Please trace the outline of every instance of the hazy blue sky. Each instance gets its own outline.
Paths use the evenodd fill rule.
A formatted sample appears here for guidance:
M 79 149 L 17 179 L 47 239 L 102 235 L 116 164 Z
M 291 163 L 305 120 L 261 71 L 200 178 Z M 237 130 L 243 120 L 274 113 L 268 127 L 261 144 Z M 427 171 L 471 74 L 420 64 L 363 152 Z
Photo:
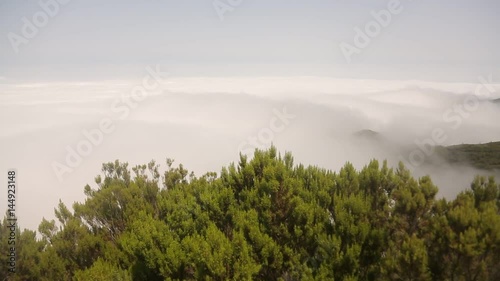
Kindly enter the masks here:
M 372 18 L 371 12 L 387 8 L 388 0 L 365 1 L 277 0 L 245 0 L 220 20 L 211 0 L 195 1 L 174 1 L 168 0 L 134 1 L 71 0 L 25 45 L 20 45 L 18 55 L 14 52 L 7 35 L 10 31 L 21 35 L 22 17 L 32 19 L 34 13 L 40 10 L 39 1 L 0 1 L 0 76 L 20 78 L 27 74 L 34 79 L 81 78 L 103 75 L 116 75 L 143 70 L 143 65 L 161 63 L 178 75 L 222 76 L 229 75 L 321 75 L 393 78 L 396 74 L 405 78 L 433 78 L 474 80 L 476 76 L 500 72 L 499 1 L 467 1 L 401 0 L 402 12 L 393 16 L 390 24 L 381 31 L 360 54 L 355 54 L 349 66 L 339 48 L 339 43 L 343 41 L 352 44 L 356 26 L 363 28 Z

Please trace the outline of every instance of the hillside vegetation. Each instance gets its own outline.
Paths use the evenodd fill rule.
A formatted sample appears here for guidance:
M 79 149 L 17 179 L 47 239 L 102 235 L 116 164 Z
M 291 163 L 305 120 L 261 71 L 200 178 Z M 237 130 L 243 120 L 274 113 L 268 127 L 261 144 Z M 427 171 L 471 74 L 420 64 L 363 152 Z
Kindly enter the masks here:
M 500 142 L 489 142 L 491 143 L 479 144 L 466 144 L 443 147 L 437 147 L 438 154 L 451 163 L 466 163 L 480 169 L 492 170 L 493 169 L 500 170 Z
M 446 163 L 472 166 L 479 169 L 488 170 L 500 170 L 500 141 L 496 142 L 493 142 L 481 144 L 465 144 L 449 146 L 435 146 L 436 156 L 445 161 Z M 393 145 L 383 135 L 375 131 L 369 130 L 361 130 L 352 134 L 355 138 L 372 142 L 378 144 L 380 147 Z M 433 156 L 426 159 L 426 162 L 431 164 L 433 163 L 440 162 Z M 411 147 L 410 151 L 414 149 L 420 149 L 415 147 Z M 409 154 L 410 152 L 407 152 L 403 154 Z
M 54 211 L 58 222 L 43 220 L 38 228 L 39 240 L 35 231 L 27 230 L 17 233 L 17 273 L 7 277 L 7 255 L 0 255 L 0 280 L 19 280 L 293 280 L 500 280 L 500 186 L 491 178 L 474 178 L 470 189 L 462 192 L 452 201 L 435 198 L 438 190 L 429 177 L 414 178 L 401 163 L 396 170 L 374 160 L 358 172 L 349 162 L 340 171 L 335 172 L 312 166 L 296 165 L 290 152 L 280 156 L 275 147 L 265 151 L 257 150 L 251 160 L 241 155 L 239 163 L 223 168 L 220 173 L 210 172 L 198 178 L 181 165 L 174 166 L 172 159 L 167 159 L 166 171 L 161 173 L 156 162 L 131 168 L 125 163 L 117 161 L 103 165 L 102 174 L 96 177 L 94 187 L 87 185 L 84 189 L 86 202 L 76 203 L 70 209 L 61 202 Z M 8 252 L 6 219 L 0 226 L 0 246 L 2 253 Z

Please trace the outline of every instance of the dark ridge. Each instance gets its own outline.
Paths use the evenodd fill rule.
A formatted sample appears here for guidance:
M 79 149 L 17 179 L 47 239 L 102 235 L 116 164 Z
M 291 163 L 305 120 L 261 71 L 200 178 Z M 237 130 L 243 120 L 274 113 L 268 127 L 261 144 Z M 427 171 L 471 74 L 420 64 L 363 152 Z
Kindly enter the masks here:
M 352 133 L 354 134 L 352 135 L 356 137 L 369 138 L 376 138 L 380 137 L 380 134 L 377 132 L 372 130 L 366 129 Z
M 500 141 L 494 142 L 480 144 L 464 144 L 445 147 L 441 146 L 436 147 L 437 154 L 442 157 L 450 163 L 465 164 L 469 164 L 480 169 L 491 170 L 500 169 Z

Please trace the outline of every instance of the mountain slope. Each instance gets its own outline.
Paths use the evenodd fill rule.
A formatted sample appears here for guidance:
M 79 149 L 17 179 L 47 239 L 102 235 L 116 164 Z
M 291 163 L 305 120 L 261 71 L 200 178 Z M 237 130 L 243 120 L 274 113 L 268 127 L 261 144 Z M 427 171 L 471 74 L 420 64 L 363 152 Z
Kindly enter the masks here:
M 495 169 L 500 169 L 500 142 L 489 142 L 491 143 L 479 144 L 466 144 L 450 146 L 446 147 L 440 146 L 436 149 L 437 153 L 446 160 L 451 163 L 467 163 L 477 168 L 490 170 Z

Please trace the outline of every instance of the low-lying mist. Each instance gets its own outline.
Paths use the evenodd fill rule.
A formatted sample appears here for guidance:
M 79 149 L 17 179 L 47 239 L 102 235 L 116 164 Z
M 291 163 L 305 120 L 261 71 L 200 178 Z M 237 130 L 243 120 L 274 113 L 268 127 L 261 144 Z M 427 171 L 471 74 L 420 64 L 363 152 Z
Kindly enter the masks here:
M 500 84 L 488 84 L 479 97 L 476 90 L 480 84 L 407 81 L 339 79 L 315 77 L 219 78 L 173 78 L 164 83 L 161 91 L 155 91 L 139 102 L 128 103 L 131 89 L 140 82 L 136 81 L 72 82 L 13 84 L 4 79 L 0 85 L 0 153 L 3 157 L 0 169 L 17 168 L 19 177 L 18 213 L 23 227 L 35 229 L 42 216 L 52 218 L 53 208 L 61 198 L 68 205 L 84 199 L 83 188 L 86 183 L 92 184 L 103 163 L 118 159 L 129 162 L 130 166 L 146 163 L 153 159 L 165 167 L 165 157 L 173 158 L 198 175 L 211 171 L 219 172 L 221 167 L 238 160 L 239 153 L 250 154 L 256 148 L 268 148 L 272 142 L 281 152 L 292 151 L 296 163 L 311 164 L 338 171 L 348 160 L 360 169 L 372 159 L 386 160 L 394 168 L 402 160 L 417 176 L 430 175 L 440 189 L 440 196 L 451 197 L 468 187 L 475 174 L 496 174 L 464 165 L 453 165 L 426 161 L 435 157 L 431 146 L 500 141 L 500 104 L 491 101 L 500 97 Z M 83 130 L 90 132 L 97 129 L 103 117 L 113 120 L 114 132 L 104 134 L 102 139 L 79 163 L 63 174 L 60 182 L 54 168 L 54 161 L 65 166 L 69 148 L 74 150 L 85 137 Z

